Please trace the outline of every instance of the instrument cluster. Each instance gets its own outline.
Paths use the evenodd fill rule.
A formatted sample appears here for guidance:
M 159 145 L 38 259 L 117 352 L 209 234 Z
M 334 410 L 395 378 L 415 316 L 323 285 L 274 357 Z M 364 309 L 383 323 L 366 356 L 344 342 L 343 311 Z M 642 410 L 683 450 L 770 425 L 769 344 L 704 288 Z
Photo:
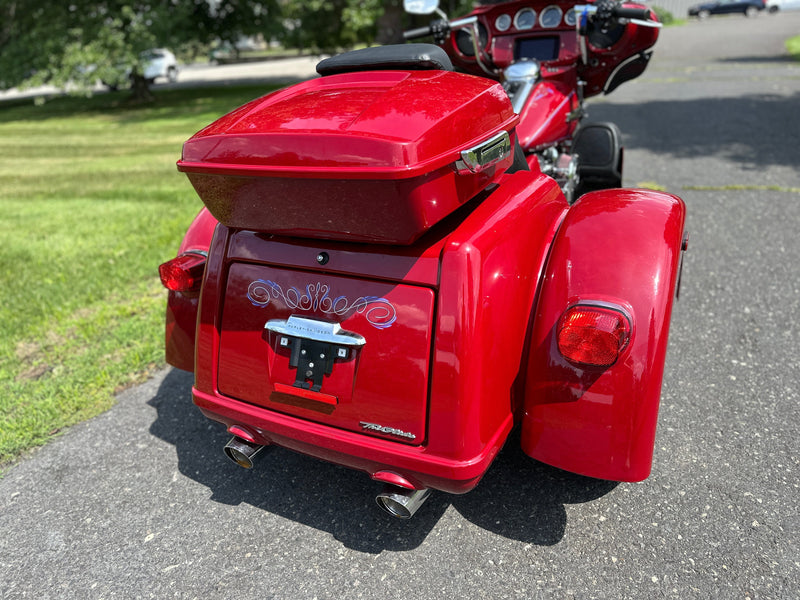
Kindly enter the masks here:
M 520 32 L 530 31 L 537 28 L 544 29 L 553 29 L 563 25 L 574 27 L 577 19 L 574 9 L 570 8 L 565 12 L 558 5 L 550 5 L 538 12 L 529 6 L 521 8 L 513 14 L 509 13 L 502 13 L 495 18 L 493 25 L 497 31 L 503 33 L 511 31 Z

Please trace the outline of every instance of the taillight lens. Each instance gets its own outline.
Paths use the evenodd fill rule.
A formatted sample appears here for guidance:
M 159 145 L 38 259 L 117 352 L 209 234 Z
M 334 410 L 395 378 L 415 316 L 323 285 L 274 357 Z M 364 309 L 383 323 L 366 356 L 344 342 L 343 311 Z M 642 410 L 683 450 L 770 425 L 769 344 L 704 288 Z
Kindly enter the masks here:
M 568 309 L 560 318 L 557 329 L 557 339 L 559 352 L 569 361 L 581 365 L 600 367 L 608 367 L 616 362 L 630 339 L 631 327 L 629 319 L 620 311 L 604 307 L 577 305 Z
M 199 289 L 204 271 L 206 260 L 205 256 L 198 254 L 188 253 L 190 254 L 183 254 L 159 266 L 159 272 L 162 283 L 166 288 L 173 291 L 182 292 L 195 291 Z

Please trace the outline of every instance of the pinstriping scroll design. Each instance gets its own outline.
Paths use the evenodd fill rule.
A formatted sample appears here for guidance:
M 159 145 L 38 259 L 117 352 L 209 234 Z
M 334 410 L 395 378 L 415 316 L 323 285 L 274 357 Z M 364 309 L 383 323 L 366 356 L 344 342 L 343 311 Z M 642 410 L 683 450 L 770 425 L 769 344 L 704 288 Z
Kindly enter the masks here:
M 284 290 L 280 284 L 269 280 L 258 279 L 250 283 L 246 296 L 254 306 L 265 307 L 273 300 L 281 300 L 289 309 L 302 311 L 317 312 L 339 317 L 344 317 L 352 312 L 363 313 L 368 323 L 378 329 L 386 329 L 396 321 L 397 315 L 395 307 L 386 298 L 374 296 L 360 296 L 352 301 L 343 294 L 332 298 L 329 285 L 318 282 L 307 285 L 304 292 L 293 286 Z

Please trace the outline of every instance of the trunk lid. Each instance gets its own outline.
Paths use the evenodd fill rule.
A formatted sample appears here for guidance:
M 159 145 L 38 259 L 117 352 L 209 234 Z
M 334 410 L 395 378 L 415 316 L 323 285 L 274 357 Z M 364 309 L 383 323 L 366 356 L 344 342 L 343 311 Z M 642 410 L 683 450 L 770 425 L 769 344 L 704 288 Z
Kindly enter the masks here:
M 221 324 L 218 378 L 219 391 L 228 396 L 272 410 L 345 429 L 412 444 L 422 444 L 425 438 L 429 372 L 435 293 L 430 287 L 265 265 L 234 262 L 229 269 Z

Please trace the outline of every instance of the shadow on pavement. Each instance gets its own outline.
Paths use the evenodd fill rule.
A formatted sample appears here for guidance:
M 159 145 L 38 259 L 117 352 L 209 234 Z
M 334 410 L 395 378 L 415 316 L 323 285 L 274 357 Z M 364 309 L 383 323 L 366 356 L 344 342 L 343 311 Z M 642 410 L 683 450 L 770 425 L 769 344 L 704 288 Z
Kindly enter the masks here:
M 700 158 L 714 156 L 730 161 L 746 171 L 758 171 L 770 165 L 795 167 L 800 161 L 800 155 L 795 138 L 800 128 L 800 94 L 789 95 L 764 94 L 735 97 L 701 98 L 682 100 L 651 101 L 633 104 L 616 104 L 612 101 L 590 104 L 590 121 L 613 121 L 621 128 L 627 149 L 648 149 L 661 154 L 668 154 L 676 158 Z
M 450 505 L 475 525 L 505 537 L 537 545 L 554 545 L 562 539 L 567 523 L 565 504 L 581 503 L 596 499 L 611 491 L 618 484 L 570 474 L 536 462 L 523 454 L 513 434 L 479 486 L 463 497 L 435 492 L 411 521 L 402 521 L 384 514 L 373 500 L 382 487 L 364 474 L 279 448 L 262 451 L 252 471 L 237 467 L 223 455 L 222 449 L 230 436 L 221 426 L 206 419 L 191 402 L 192 375 L 174 369 L 167 374 L 156 395 L 148 403 L 158 412 L 149 432 L 176 447 L 180 473 L 212 490 L 211 500 L 228 505 L 248 504 L 277 515 L 329 533 L 348 547 L 363 552 L 378 553 L 384 550 L 404 551 L 416 548 L 423 542 Z

